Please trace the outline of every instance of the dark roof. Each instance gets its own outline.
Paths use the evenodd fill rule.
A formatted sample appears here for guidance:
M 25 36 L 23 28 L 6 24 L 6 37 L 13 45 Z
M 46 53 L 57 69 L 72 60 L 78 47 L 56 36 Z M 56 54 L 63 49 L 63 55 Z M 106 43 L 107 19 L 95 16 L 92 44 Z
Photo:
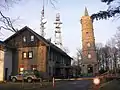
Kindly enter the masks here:
M 31 29 L 28 27 L 26 26 L 24 27 L 20 30 L 8 38 L 3 42 L 6 42 L 10 40 L 10 39 L 15 37 L 17 35 L 25 30 L 28 30 L 33 34 L 40 40 L 41 40 L 48 46 L 49 46 L 62 54 L 66 56 L 67 56 L 72 59 L 70 56 L 61 49 L 52 43 L 48 40 L 47 40 L 35 32 Z
M 0 44 L 4 43 L 2 42 L 4 41 L 0 41 Z
M 11 36 L 4 41 L 5 42 L 9 41 L 12 37 L 13 38 L 20 33 L 26 30 L 28 30 L 32 33 L 40 40 L 42 40 L 46 45 L 47 43 L 46 44 L 47 40 L 35 32 L 31 29 L 28 27 L 26 26 L 24 27 Z
M 4 42 L 2 41 L 0 41 L 0 45 L 4 45 Z

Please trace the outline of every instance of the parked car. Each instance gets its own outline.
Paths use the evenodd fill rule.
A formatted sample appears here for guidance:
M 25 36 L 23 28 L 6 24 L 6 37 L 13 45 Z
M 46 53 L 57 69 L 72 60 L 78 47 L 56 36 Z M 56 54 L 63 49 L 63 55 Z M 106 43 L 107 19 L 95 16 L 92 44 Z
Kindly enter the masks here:
M 41 78 L 40 76 L 40 72 L 36 70 L 24 70 L 22 74 L 20 74 L 13 76 L 10 77 L 12 82 L 20 81 L 24 81 L 22 80 L 26 81 L 30 83 L 35 80 L 40 80 Z

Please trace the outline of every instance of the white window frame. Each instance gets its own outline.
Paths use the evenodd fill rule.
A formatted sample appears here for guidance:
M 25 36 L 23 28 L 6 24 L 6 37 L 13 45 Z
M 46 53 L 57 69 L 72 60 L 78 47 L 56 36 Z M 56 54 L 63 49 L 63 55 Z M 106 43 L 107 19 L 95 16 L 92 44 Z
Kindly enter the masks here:
M 31 41 L 34 41 L 34 35 L 31 35 Z
M 28 53 L 28 58 L 33 58 L 33 53 L 34 52 L 30 51 Z
M 23 36 L 23 42 L 26 42 L 26 38 L 27 37 Z
M 23 58 L 27 58 L 27 53 L 25 52 L 23 52 Z

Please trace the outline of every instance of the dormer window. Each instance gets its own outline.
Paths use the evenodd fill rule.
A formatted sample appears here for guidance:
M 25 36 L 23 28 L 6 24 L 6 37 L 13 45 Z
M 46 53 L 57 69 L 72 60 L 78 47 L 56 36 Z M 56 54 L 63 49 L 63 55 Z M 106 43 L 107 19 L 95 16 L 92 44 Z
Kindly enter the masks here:
M 34 41 L 34 36 L 32 34 L 31 39 L 31 41 Z
M 24 35 L 23 40 L 23 42 L 26 42 L 26 37 Z

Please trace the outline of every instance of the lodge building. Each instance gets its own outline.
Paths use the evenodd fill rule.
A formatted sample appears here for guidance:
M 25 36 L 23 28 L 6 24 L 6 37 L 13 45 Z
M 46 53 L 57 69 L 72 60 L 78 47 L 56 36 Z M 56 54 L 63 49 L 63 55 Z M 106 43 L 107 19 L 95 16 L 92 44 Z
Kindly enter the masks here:
M 66 77 L 70 74 L 71 62 L 72 58 L 66 53 L 62 50 L 56 46 L 48 40 L 47 40 L 35 32 L 31 29 L 28 27 L 26 26 L 20 30 L 5 40 L 4 43 L 10 47 L 8 48 L 6 48 L 5 55 L 5 63 L 6 61 L 5 68 L 5 76 L 7 79 L 9 75 L 15 75 L 22 72 L 24 70 L 31 70 L 36 69 L 42 73 L 43 77 L 49 76 L 60 77 Z

